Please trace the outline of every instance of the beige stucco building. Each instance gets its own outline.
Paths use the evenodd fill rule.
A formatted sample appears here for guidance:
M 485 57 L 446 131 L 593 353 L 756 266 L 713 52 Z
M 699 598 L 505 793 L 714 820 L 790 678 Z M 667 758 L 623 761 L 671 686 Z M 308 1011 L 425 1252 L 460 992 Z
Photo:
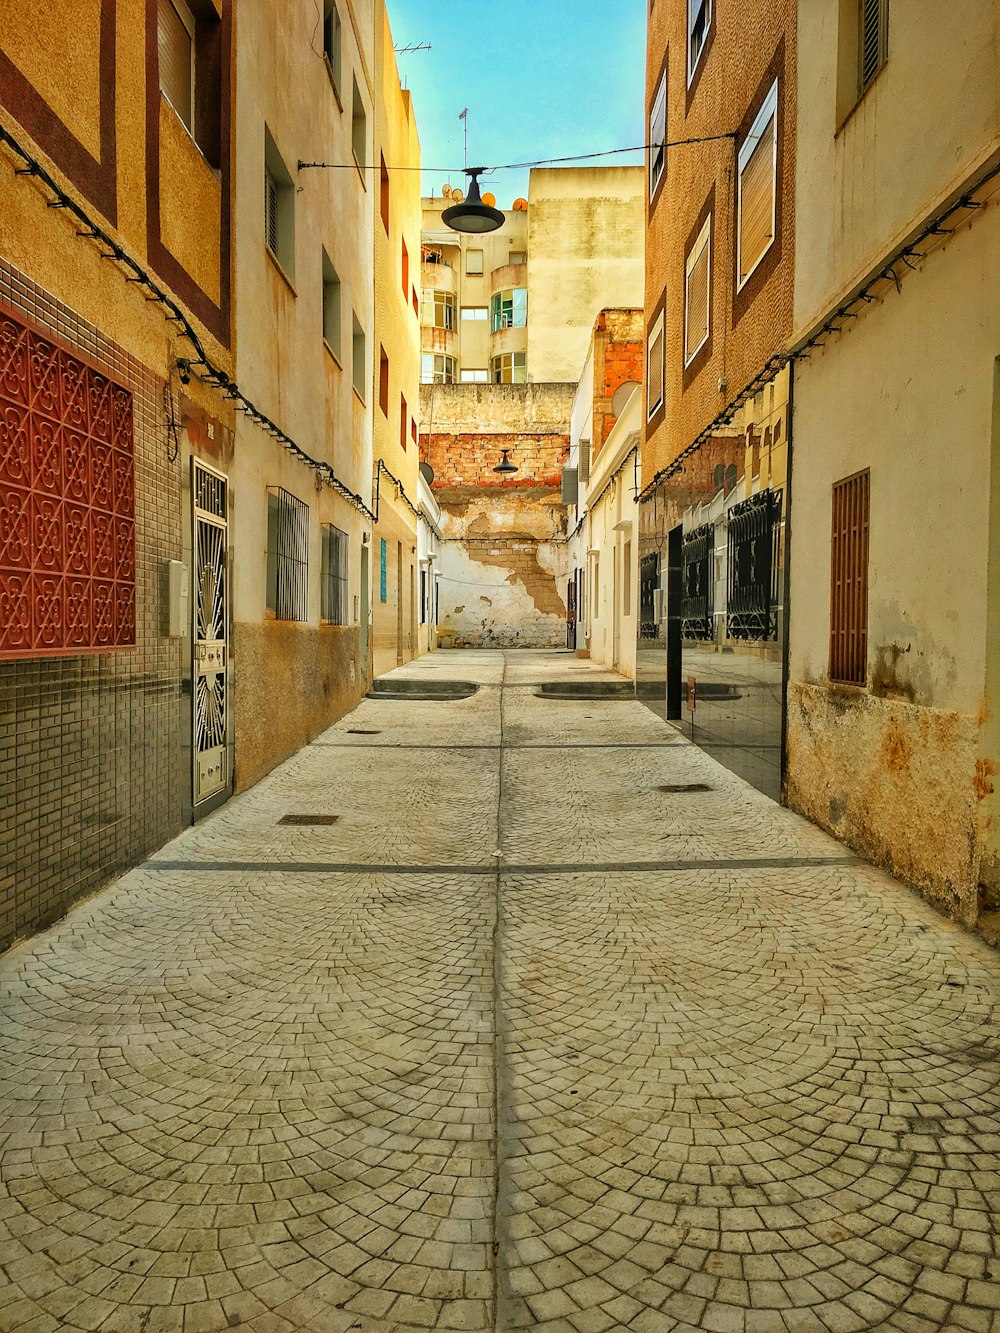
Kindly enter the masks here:
M 373 173 L 369 166 L 375 116 L 374 21 L 371 0 L 332 0 L 326 24 L 317 36 L 315 8 L 306 0 L 295 0 L 276 15 L 261 7 L 241 10 L 237 48 L 236 293 L 240 322 L 236 377 L 265 414 L 365 503 L 370 501 L 372 435 L 371 374 L 374 322 L 369 240 L 374 226 Z M 367 549 L 364 543 L 372 525 L 361 509 L 253 420 L 241 415 L 228 474 L 233 506 L 233 656 L 236 685 L 237 785 L 245 787 L 354 705 L 369 679 L 366 613 Z M 299 162 L 356 161 L 353 170 L 299 169 Z
M 376 512 L 373 549 L 373 671 L 376 676 L 412 658 L 417 653 L 419 592 L 417 548 L 418 494 L 419 341 L 420 147 L 411 96 L 401 88 L 385 1 L 376 0 L 376 65 L 375 168 L 371 178 L 377 193 L 374 226 L 375 316 L 373 351 L 373 416 Z
M 1000 759 L 1000 543 L 1000 212 L 996 190 L 1000 157 L 1000 35 L 997 6 L 959 0 L 946 8 L 896 0 L 881 11 L 877 41 L 860 51 L 848 6 L 799 5 L 799 71 L 794 344 L 819 335 L 794 370 L 795 443 L 788 741 L 788 800 L 859 850 L 890 868 L 967 923 L 998 903 L 1000 837 L 994 779 Z

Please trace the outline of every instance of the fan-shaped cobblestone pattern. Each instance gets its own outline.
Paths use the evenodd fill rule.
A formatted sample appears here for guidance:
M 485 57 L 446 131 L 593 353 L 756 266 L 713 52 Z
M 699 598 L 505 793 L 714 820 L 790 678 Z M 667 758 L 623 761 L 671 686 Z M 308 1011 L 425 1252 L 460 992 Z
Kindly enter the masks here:
M 0 1333 L 208 1333 L 232 1327 L 251 1333 L 410 1333 L 414 1330 L 774 1330 L 778 1333 L 953 1329 L 1000 1333 L 1000 1054 L 997 957 L 824 835 L 748 788 L 635 702 L 538 698 L 541 682 L 613 678 L 565 654 L 454 652 L 403 668 L 400 677 L 473 681 L 478 693 L 451 703 L 371 699 L 266 779 L 50 930 L 0 958 Z M 336 815 L 332 825 L 279 826 L 286 813 Z M 694 782 L 712 790 L 663 793 L 657 787 Z

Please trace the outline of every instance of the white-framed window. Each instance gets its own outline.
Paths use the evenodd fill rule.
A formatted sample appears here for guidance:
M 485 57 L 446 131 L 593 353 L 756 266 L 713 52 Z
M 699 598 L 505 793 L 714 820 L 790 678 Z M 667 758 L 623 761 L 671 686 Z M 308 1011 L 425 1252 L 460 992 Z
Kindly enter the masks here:
M 295 261 L 295 186 L 279 151 L 266 125 L 264 135 L 264 222 L 266 247 L 290 279 L 294 279 Z
M 462 368 L 460 378 L 462 383 L 485 383 L 489 382 L 489 373 L 487 369 L 483 368 Z
M 687 258 L 685 268 L 685 366 L 689 365 L 709 337 L 710 327 L 711 255 L 711 214 L 709 214 Z
M 336 0 L 325 0 L 323 28 L 323 45 L 324 55 L 332 82 L 339 95 L 342 67 L 342 28 Z
M 484 272 L 484 251 L 480 248 L 470 248 L 465 251 L 466 263 L 465 271 L 467 275 L 482 275 Z
M 423 353 L 421 359 L 421 382 L 427 384 L 451 384 L 456 382 L 456 361 L 454 357 L 437 353 Z
M 527 312 L 527 290 L 522 288 L 513 288 L 492 294 L 490 307 L 491 319 L 491 332 L 497 332 L 502 329 L 526 326 Z
M 664 399 L 664 313 L 661 309 L 647 337 L 646 375 L 647 387 L 647 420 L 652 418 L 657 411 L 662 407 Z
M 688 0 L 688 54 L 687 81 L 690 86 L 706 45 L 712 18 L 712 0 Z
M 500 384 L 526 383 L 526 354 L 522 352 L 515 352 L 502 354 L 491 358 L 491 382 Z
M 859 0 L 860 5 L 859 20 L 859 55 L 858 59 L 859 81 L 858 93 L 863 92 L 872 81 L 886 60 L 888 52 L 888 0 Z
M 425 326 L 454 331 L 456 303 L 454 295 L 444 291 L 423 289 L 423 307 L 421 315 L 421 323 Z
M 488 309 L 484 306 L 463 306 L 461 309 L 461 320 L 466 321 L 476 322 L 485 321 L 488 317 Z
M 737 199 L 737 288 L 742 288 L 774 242 L 776 222 L 777 162 L 777 115 L 778 83 L 776 79 L 768 93 L 755 120 L 738 152 Z
M 322 524 L 321 529 L 321 621 L 328 624 L 342 626 L 348 624 L 348 557 L 349 541 L 348 534 L 331 524 Z
M 664 69 L 651 107 L 649 119 L 649 197 L 652 199 L 666 170 L 666 115 L 667 75 Z
M 184 0 L 158 0 L 158 53 L 160 89 L 190 133 L 194 134 L 194 105 L 196 26 L 193 15 Z
M 322 261 L 323 303 L 322 307 L 323 321 L 323 337 L 331 351 L 339 360 L 341 352 L 341 281 L 324 247 L 322 251 Z

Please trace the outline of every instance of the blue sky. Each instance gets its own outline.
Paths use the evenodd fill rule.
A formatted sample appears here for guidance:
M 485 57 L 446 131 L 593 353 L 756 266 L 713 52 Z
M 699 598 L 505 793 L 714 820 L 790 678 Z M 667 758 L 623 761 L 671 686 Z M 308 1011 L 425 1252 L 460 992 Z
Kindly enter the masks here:
M 398 55 L 401 78 L 413 93 L 424 165 L 459 168 L 449 176 L 424 174 L 424 193 L 440 193 L 442 183 L 462 184 L 463 145 L 461 111 L 469 107 L 469 162 L 473 165 L 526 161 L 644 143 L 643 106 L 646 0 L 387 0 L 395 45 L 430 42 L 432 50 Z M 499 207 L 509 207 L 515 197 L 528 194 L 528 171 L 503 171 L 482 179 L 482 188 L 494 192 Z M 642 153 L 607 159 L 622 164 L 642 162 Z

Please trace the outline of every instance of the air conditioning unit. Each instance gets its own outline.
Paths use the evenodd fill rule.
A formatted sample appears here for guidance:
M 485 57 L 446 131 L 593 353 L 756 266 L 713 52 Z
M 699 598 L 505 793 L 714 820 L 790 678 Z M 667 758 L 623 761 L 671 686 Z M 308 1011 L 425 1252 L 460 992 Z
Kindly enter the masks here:
M 564 467 L 561 473 L 561 503 L 566 506 L 577 505 L 579 500 L 578 470 L 574 468 Z

